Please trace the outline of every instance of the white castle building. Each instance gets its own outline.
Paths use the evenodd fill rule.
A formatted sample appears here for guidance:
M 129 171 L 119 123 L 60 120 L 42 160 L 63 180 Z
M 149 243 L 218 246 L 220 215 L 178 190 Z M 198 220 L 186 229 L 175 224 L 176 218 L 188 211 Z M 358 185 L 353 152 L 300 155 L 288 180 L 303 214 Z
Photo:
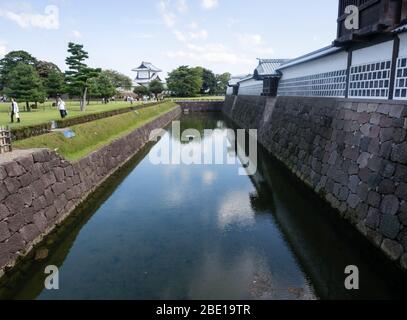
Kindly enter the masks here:
M 136 86 L 141 86 L 139 85 L 147 86 L 154 80 L 158 80 L 162 82 L 161 78 L 159 77 L 159 73 L 163 72 L 162 71 L 162 70 L 154 66 L 152 63 L 148 62 L 142 62 L 140 66 L 137 68 L 131 70 L 137 73 L 136 79 L 135 77 L 134 81 Z

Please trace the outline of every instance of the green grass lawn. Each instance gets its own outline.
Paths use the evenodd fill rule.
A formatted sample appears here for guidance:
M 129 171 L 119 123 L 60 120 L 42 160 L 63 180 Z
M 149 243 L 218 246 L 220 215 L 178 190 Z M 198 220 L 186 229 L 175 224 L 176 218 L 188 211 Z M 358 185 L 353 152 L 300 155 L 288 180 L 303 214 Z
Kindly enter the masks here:
M 71 139 L 65 138 L 62 132 L 55 132 L 15 142 L 12 147 L 19 149 L 38 148 L 48 148 L 56 151 L 67 159 L 74 161 L 79 159 L 109 143 L 113 140 L 125 135 L 175 108 L 176 104 L 172 102 L 164 102 L 162 104 L 132 112 L 74 126 L 71 129 L 75 132 L 76 136 Z
M 38 104 L 38 109 L 30 112 L 24 112 L 23 109 L 26 104 L 19 104 L 20 110 L 21 123 L 10 124 L 10 117 L 9 115 L 10 103 L 0 103 L 0 125 L 8 125 L 11 127 L 18 127 L 34 125 L 60 119 L 59 111 L 54 107 L 51 106 L 53 101 L 42 104 Z M 129 102 L 122 101 L 112 102 L 108 104 L 102 104 L 99 102 L 91 102 L 84 112 L 81 112 L 79 102 L 66 101 L 66 105 L 68 110 L 68 117 L 77 117 L 83 115 L 107 111 L 124 108 L 132 106 Z M 141 102 L 134 102 L 133 106 L 143 103 Z

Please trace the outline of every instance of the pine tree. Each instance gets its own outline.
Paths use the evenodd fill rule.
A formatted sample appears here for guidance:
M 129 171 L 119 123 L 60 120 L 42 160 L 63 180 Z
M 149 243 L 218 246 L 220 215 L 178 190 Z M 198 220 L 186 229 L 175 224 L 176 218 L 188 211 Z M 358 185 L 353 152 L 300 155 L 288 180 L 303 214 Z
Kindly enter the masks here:
M 84 62 L 85 60 L 89 58 L 88 53 L 83 49 L 83 45 L 69 43 L 68 47 L 68 51 L 70 54 L 70 56 L 66 58 L 66 63 L 70 69 L 66 73 L 66 80 L 69 92 L 73 95 L 81 95 L 81 100 L 80 105 L 81 111 L 85 111 L 87 95 L 89 87 L 89 80 L 98 76 L 101 71 L 100 69 L 93 69 L 88 67 Z
M 20 62 L 8 73 L 7 79 L 7 85 L 4 90 L 7 96 L 12 97 L 19 101 L 23 101 L 26 102 L 26 107 L 27 111 L 31 111 L 30 110 L 29 102 L 38 102 L 43 103 L 46 97 L 46 93 L 43 87 L 42 82 L 34 66 L 30 65 Z

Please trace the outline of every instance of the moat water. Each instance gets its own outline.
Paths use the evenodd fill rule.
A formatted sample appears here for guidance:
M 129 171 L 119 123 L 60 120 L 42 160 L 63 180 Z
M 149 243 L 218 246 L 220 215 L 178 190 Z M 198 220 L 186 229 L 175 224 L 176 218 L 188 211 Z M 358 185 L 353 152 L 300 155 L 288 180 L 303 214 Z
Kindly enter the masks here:
M 344 220 L 330 210 L 263 150 L 259 148 L 258 173 L 251 177 L 238 175 L 240 161 L 233 165 L 152 165 L 148 155 L 169 141 L 163 139 L 156 144 L 148 146 L 134 159 L 110 179 L 85 205 L 78 209 L 65 225 L 43 242 L 38 252 L 49 252 L 44 260 L 29 259 L 0 284 L 0 298 L 8 299 L 368 299 L 405 298 L 406 278 Z M 181 117 L 181 128 L 226 130 L 230 125 L 220 114 L 198 114 Z M 360 289 L 352 292 L 345 289 L 345 268 L 349 265 L 358 266 L 360 273 Z M 49 265 L 59 266 L 59 290 L 45 290 L 44 285 L 44 268 Z M 173 144 L 185 148 L 189 143 L 182 143 L 169 131 Z M 235 156 L 233 147 L 225 146 L 223 153 Z M 225 139 L 219 130 L 215 139 Z

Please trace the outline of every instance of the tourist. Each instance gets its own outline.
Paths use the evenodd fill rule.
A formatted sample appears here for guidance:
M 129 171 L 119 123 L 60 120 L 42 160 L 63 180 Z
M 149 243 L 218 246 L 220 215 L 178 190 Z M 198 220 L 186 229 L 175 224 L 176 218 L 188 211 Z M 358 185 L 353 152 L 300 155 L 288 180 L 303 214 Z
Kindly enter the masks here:
M 65 103 L 60 97 L 58 97 L 57 104 L 62 119 L 66 117 L 67 116 L 67 112 L 66 108 Z
M 14 123 L 14 116 L 16 116 L 17 122 L 20 123 L 19 107 L 17 102 L 12 98 L 11 101 L 11 123 Z

